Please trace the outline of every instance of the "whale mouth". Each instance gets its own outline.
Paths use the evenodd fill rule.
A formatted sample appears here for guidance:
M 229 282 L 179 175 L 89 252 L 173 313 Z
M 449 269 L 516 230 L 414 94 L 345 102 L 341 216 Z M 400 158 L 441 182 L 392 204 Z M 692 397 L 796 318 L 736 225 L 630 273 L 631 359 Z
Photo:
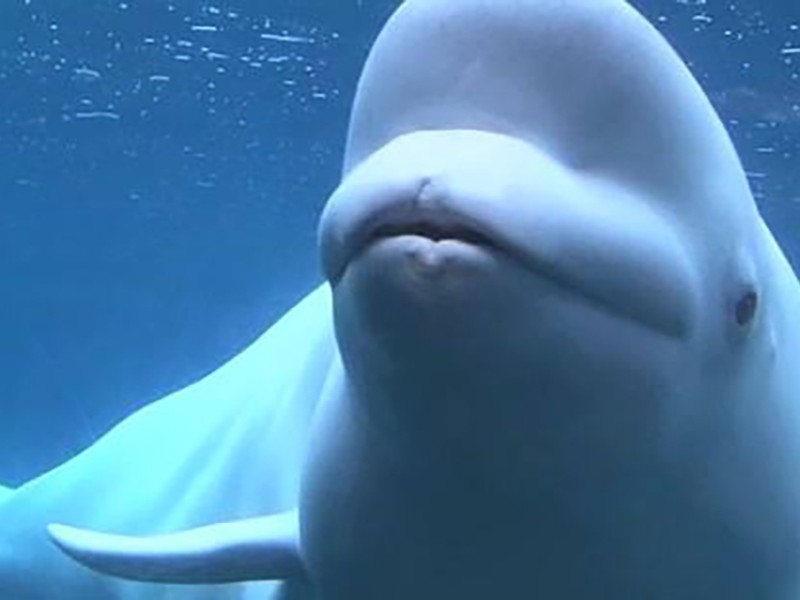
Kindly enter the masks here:
M 694 303 L 695 276 L 681 237 L 668 221 L 618 185 L 572 172 L 524 143 L 480 132 L 418 132 L 393 141 L 347 177 L 328 200 L 319 223 L 319 246 L 323 272 L 333 289 L 341 283 L 350 267 L 374 250 L 381 267 L 433 267 L 435 273 L 480 274 L 491 265 L 519 268 L 519 275 L 545 284 L 592 308 L 674 338 L 684 338 L 691 329 Z M 487 162 L 483 153 L 506 157 L 503 161 Z M 461 135 L 476 143 L 457 143 Z M 464 158 L 455 151 L 464 147 Z
M 487 235 L 473 228 L 457 225 L 448 225 L 423 221 L 418 221 L 407 223 L 387 223 L 377 226 L 372 232 L 367 235 L 366 239 L 360 248 L 356 248 L 355 255 L 371 244 L 383 239 L 404 236 L 412 236 L 425 238 L 435 242 L 453 240 L 472 245 L 497 248 L 497 244 Z
M 349 264 L 370 247 L 385 240 L 406 237 L 422 238 L 436 244 L 444 242 L 454 242 L 491 251 L 498 251 L 514 257 L 513 248 L 500 242 L 503 237 L 492 231 L 490 227 L 465 213 L 438 206 L 424 206 L 399 203 L 395 205 L 386 206 L 381 210 L 366 214 L 353 226 L 344 240 L 336 261 L 333 282 L 338 281 L 344 274 Z
M 687 310 L 679 291 L 691 285 L 681 261 L 669 260 L 670 256 L 681 256 L 667 244 L 664 248 L 655 235 L 637 256 L 625 251 L 631 242 L 623 236 L 598 235 L 602 228 L 582 227 L 583 236 L 560 234 L 556 243 L 552 242 L 554 228 L 539 227 L 539 237 L 520 235 L 515 223 L 509 224 L 499 207 L 496 212 L 490 212 L 468 199 L 457 204 L 447 194 L 433 202 L 420 200 L 420 194 L 391 196 L 379 205 L 356 211 L 342 228 L 322 227 L 323 262 L 331 285 L 338 285 L 352 262 L 375 245 L 388 240 L 419 238 L 435 245 L 446 244 L 450 253 L 451 242 L 502 257 L 601 310 L 638 323 L 670 337 L 682 337 L 688 329 Z M 665 291 L 655 295 L 649 287 L 635 297 L 628 282 L 644 277 L 640 262 L 659 266 L 648 270 L 648 280 Z M 587 269 L 584 265 L 602 264 L 603 268 Z M 615 265 L 614 276 L 600 276 L 611 271 L 610 265 Z M 586 253 L 591 246 L 600 249 L 591 254 Z M 578 265 L 575 256 L 586 259 Z M 654 278 L 650 273 L 662 274 Z M 666 286 L 656 285 L 668 281 Z

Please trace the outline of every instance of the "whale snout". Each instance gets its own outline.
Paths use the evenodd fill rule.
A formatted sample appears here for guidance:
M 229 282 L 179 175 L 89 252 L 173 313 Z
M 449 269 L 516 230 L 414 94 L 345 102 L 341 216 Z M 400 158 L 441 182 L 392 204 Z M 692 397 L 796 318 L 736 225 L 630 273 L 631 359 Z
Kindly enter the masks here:
M 373 277 L 405 277 L 416 292 L 433 282 L 462 282 L 502 284 L 502 280 L 489 277 L 503 264 L 511 276 L 546 281 L 596 307 L 672 337 L 684 337 L 691 328 L 697 285 L 684 244 L 672 226 L 645 201 L 620 187 L 596 181 L 566 166 L 524 141 L 498 134 L 476 131 L 423 131 L 399 137 L 368 158 L 349 175 L 331 197 L 321 219 L 319 235 L 323 269 L 335 289 L 352 266 L 371 264 Z

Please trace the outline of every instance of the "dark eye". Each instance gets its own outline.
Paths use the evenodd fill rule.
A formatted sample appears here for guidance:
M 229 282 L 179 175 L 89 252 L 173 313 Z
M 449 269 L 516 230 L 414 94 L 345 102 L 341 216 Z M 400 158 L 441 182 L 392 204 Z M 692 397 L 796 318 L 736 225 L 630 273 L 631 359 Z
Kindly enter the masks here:
M 754 319 L 758 305 L 758 293 L 752 290 L 749 290 L 742 295 L 736 304 L 735 313 L 737 324 L 742 327 L 748 325 Z

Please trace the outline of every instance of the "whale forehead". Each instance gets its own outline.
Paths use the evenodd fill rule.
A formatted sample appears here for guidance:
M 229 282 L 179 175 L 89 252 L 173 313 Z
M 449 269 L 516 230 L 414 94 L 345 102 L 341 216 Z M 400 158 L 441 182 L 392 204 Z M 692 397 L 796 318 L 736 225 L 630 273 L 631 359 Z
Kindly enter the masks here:
M 483 129 L 522 138 L 570 167 L 606 174 L 673 204 L 705 208 L 732 220 L 752 221 L 754 207 L 748 185 L 734 148 L 708 100 L 678 56 L 649 23 L 623 0 L 459 0 L 407 0 L 396 12 L 374 46 L 362 76 L 353 109 L 344 169 L 346 174 L 369 155 L 399 135 L 424 129 Z
M 503 2 L 492 0 L 407 0 L 390 20 L 374 46 L 363 73 L 353 111 L 346 163 L 346 171 L 400 133 L 421 129 L 486 129 L 519 136 L 576 164 L 590 163 L 591 142 L 602 138 L 602 154 L 610 152 L 606 137 L 595 135 L 599 127 L 615 127 L 617 139 L 621 133 L 635 135 L 641 123 L 628 124 L 680 100 L 685 103 L 670 112 L 702 112 L 707 107 L 681 63 L 652 27 L 622 0 L 514 0 Z

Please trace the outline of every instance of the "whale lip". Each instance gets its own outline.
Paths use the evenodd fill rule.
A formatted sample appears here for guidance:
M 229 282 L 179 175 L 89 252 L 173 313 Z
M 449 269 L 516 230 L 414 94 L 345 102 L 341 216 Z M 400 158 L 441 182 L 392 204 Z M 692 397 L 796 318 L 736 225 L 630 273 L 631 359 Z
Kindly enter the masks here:
M 397 207 L 392 206 L 374 215 L 368 215 L 362 229 L 356 230 L 346 262 L 352 261 L 355 257 L 372 244 L 382 239 L 409 235 L 425 238 L 434 241 L 455 240 L 472 245 L 498 248 L 497 238 L 473 220 L 458 212 L 439 210 L 429 208 L 416 210 L 401 206 Z
M 363 213 L 358 220 L 350 225 L 349 230 L 340 242 L 338 250 L 329 263 L 330 281 L 335 285 L 343 276 L 349 264 L 373 244 L 386 239 L 407 236 L 421 237 L 435 242 L 454 241 L 476 247 L 481 247 L 513 256 L 514 252 L 490 226 L 465 212 L 443 204 L 423 202 L 424 192 L 412 198 L 401 198 Z
M 470 227 L 464 227 L 457 224 L 443 223 L 423 218 L 419 220 L 388 222 L 377 227 L 369 233 L 361 249 L 380 239 L 408 235 L 423 237 L 435 241 L 451 239 L 474 245 L 487 246 L 494 246 L 493 240 L 482 233 Z M 356 255 L 361 250 L 357 248 Z

